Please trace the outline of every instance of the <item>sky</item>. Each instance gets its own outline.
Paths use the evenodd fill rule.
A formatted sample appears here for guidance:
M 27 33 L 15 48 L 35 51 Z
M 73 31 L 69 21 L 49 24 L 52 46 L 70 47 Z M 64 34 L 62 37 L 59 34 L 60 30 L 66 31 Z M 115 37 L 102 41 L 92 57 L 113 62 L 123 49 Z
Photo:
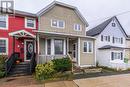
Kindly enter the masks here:
M 126 30 L 130 35 L 130 15 L 129 17 L 130 13 L 130 0 L 56 0 L 57 1 L 64 2 L 64 3 L 72 5 L 77 7 L 81 13 L 85 18 L 89 24 L 91 26 L 95 26 L 93 25 L 98 23 L 95 23 L 101 20 L 104 20 L 112 16 L 117 15 L 122 24 L 126 29 Z M 50 3 L 54 1 L 54 0 L 15 0 L 15 9 L 24 11 L 34 13 L 38 12 L 40 10 L 46 6 Z M 127 28 L 128 26 L 129 28 L 129 29 Z

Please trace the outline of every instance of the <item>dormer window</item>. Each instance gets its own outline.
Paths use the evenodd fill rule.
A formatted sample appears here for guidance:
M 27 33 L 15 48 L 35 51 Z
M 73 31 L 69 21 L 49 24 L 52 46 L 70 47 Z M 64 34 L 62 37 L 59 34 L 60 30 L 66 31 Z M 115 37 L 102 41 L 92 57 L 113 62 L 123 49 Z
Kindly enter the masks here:
M 52 19 L 51 22 L 51 27 L 62 28 L 62 29 L 65 28 L 65 22 L 62 20 L 58 20 Z
M 112 27 L 116 27 L 116 23 L 112 23 Z
M 74 30 L 77 31 L 81 31 L 82 27 L 80 24 L 74 24 Z
M 25 27 L 28 28 L 35 29 L 36 27 L 36 20 L 33 18 L 25 18 Z

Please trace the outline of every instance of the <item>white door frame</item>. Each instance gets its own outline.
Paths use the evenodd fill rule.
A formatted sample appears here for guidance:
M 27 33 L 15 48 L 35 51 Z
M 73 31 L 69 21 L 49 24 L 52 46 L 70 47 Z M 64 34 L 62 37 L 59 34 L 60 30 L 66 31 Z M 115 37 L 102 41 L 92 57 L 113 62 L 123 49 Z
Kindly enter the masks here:
M 24 61 L 29 61 L 31 60 L 27 60 L 26 57 L 26 42 L 29 41 L 33 42 L 33 40 L 29 40 L 25 39 L 24 42 Z M 35 51 L 35 42 L 34 44 L 34 53 Z

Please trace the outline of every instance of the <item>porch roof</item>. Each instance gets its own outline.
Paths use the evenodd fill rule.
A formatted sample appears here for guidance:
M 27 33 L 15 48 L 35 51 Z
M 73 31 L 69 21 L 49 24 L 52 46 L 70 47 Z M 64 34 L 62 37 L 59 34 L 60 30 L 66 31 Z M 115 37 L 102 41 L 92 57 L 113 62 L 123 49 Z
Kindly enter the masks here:
M 11 33 L 10 31 L 9 36 L 22 37 L 24 37 L 35 38 L 37 37 L 33 34 L 25 30 L 20 30 L 12 32 Z
M 72 37 L 81 37 L 85 38 L 96 39 L 95 37 L 87 36 L 80 35 L 76 34 L 78 35 L 70 34 L 61 33 L 53 32 L 49 32 L 38 30 L 34 30 L 34 32 L 41 34 L 50 35 L 48 34 L 55 36 L 59 36 Z
M 130 49 L 130 48 L 118 47 L 116 46 L 106 45 L 100 48 L 98 48 L 99 50 L 112 49 Z

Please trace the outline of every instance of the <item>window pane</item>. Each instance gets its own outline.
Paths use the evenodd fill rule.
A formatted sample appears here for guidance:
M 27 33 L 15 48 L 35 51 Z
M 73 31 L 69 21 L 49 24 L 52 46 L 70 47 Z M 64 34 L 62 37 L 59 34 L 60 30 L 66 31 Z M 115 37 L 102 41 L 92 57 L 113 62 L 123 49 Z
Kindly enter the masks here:
M 59 21 L 59 27 L 63 27 L 62 28 L 64 27 L 64 22 L 63 21 Z
M 0 27 L 5 28 L 6 28 L 6 16 L 2 16 L 1 14 L 0 19 Z
M 0 53 L 6 53 L 6 40 L 0 40 Z
M 87 52 L 87 42 L 84 42 L 84 52 Z
M 58 54 L 59 55 L 63 54 L 63 40 L 55 40 L 54 43 L 55 50 L 55 54 Z
M 51 39 L 48 39 L 47 42 L 47 54 L 50 55 L 51 53 Z
M 27 27 L 34 27 L 34 19 L 29 19 L 28 17 L 27 22 Z
M 52 26 L 57 27 L 57 20 L 52 20 Z
M 34 23 L 27 23 L 27 26 L 30 27 L 34 27 Z
M 81 25 L 79 24 L 75 24 L 74 26 L 74 30 L 80 31 L 81 29 Z
M 88 51 L 91 52 L 92 52 L 92 43 L 90 42 L 88 42 L 88 47 L 89 45 L 88 49 L 89 47 Z

